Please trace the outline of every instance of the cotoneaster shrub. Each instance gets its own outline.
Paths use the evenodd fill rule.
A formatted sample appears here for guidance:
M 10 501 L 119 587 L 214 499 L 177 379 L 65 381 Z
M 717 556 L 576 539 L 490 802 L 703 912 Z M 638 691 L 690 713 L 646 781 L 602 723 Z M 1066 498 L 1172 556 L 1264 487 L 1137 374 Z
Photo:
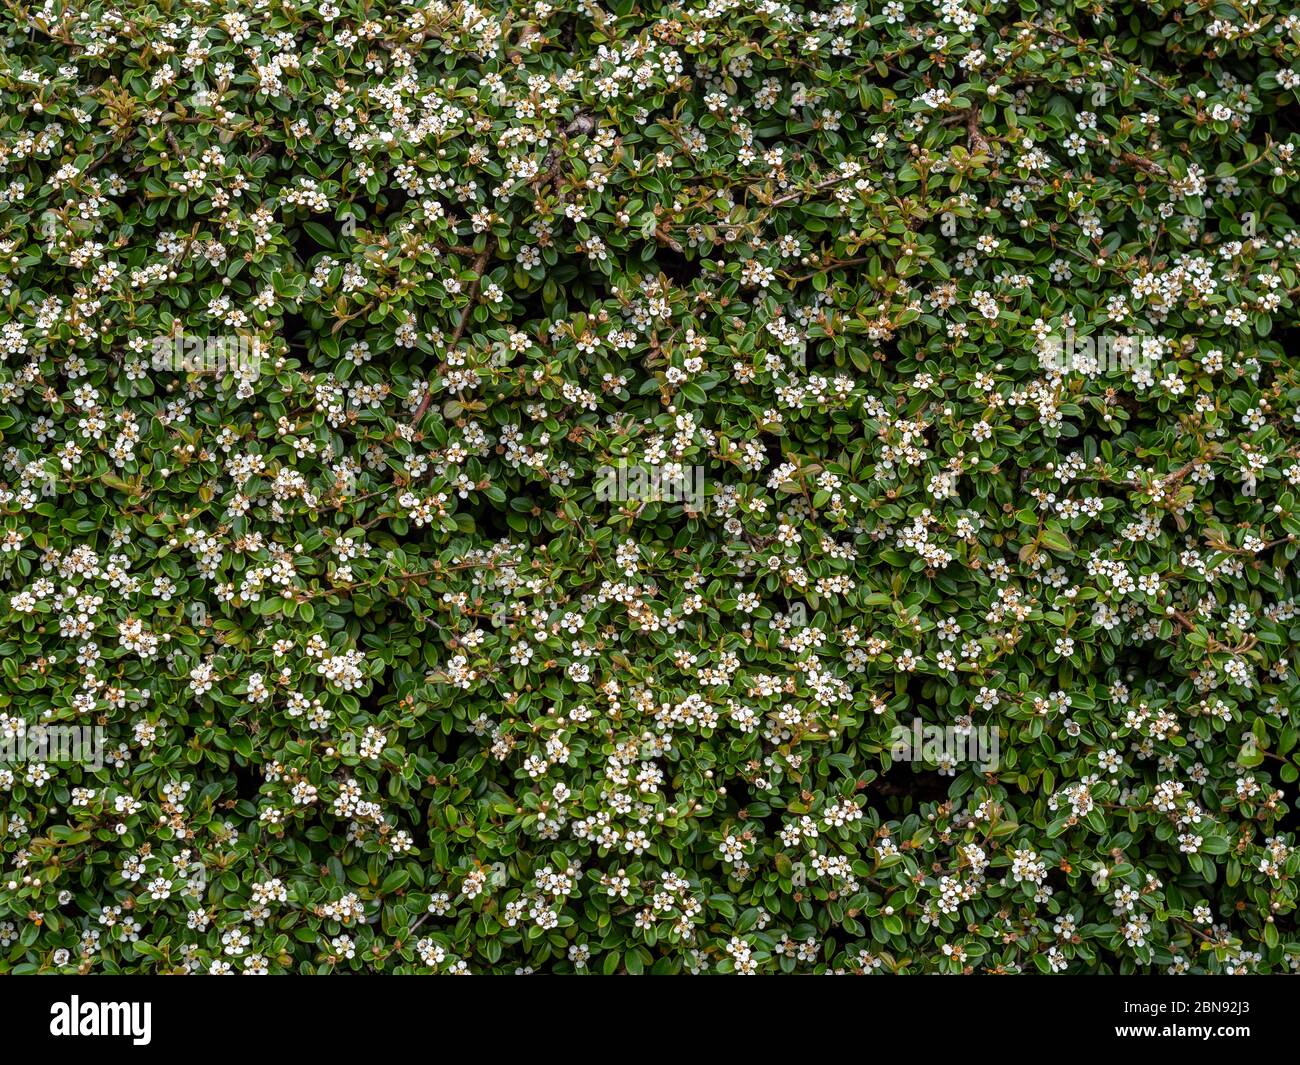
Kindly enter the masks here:
M 1298 963 L 1295 871 L 1298 403 L 1296 311 L 1300 18 L 1289 3 L 742 3 L 729 0 L 463 3 L 5 1 L 0 67 L 1 730 L 20 753 L 43 724 L 102 729 L 104 762 L 14 757 L 0 772 L 0 972 L 1286 972 Z M 901 759 L 896 741 L 914 723 L 998 738 L 997 766 Z M 658 500 L 602 481 L 620 462 L 702 478 L 703 500 Z M 216 364 L 167 358 L 195 339 Z

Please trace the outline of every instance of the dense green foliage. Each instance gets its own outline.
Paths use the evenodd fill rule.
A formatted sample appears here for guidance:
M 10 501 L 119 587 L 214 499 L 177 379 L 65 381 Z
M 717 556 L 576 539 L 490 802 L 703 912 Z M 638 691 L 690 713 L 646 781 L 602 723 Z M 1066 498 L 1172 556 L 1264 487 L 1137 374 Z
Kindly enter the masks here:
M 404 4 L 363 0 L 4 1 L 0 45 L 0 734 L 16 754 L 0 772 L 0 972 L 172 972 L 1284 972 L 1297 965 L 1294 822 L 1300 368 L 1296 345 L 1300 18 L 1290 3 L 774 2 L 624 0 Z M 914 722 L 998 743 L 987 763 L 899 749 Z M 32 756 L 38 726 L 102 728 L 103 759 Z M 698 499 L 604 483 L 621 462 L 701 486 Z

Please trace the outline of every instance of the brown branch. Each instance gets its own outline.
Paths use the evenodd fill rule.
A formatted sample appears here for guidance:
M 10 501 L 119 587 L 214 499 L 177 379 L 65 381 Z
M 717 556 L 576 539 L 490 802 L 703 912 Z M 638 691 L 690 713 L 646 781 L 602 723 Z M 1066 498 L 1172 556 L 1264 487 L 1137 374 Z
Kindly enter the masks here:
M 538 173 L 531 179 L 530 184 L 537 187 L 550 183 L 558 183 L 564 160 L 562 144 L 558 139 L 549 151 Z M 593 116 L 580 112 L 562 129 L 561 138 L 565 140 L 572 135 L 590 134 L 597 127 Z
M 839 184 L 846 179 L 844 174 L 837 174 L 832 177 L 816 183 L 810 190 L 800 189 L 787 193 L 773 199 L 766 200 L 759 194 L 760 202 L 769 207 L 780 206 L 800 199 L 808 192 L 815 193 Z
M 470 282 L 468 294 L 469 300 L 446 346 L 449 350 L 454 348 L 463 335 L 468 325 L 469 319 L 476 305 L 478 293 L 487 264 L 496 243 L 490 235 L 487 242 L 472 266 L 476 277 Z M 426 386 L 424 395 L 411 420 L 411 426 L 417 426 L 427 410 L 432 400 L 432 381 Z
M 968 148 L 973 154 L 990 155 L 991 151 L 989 143 L 979 129 L 979 120 L 980 116 L 978 108 L 972 107 L 966 112 L 966 124 Z

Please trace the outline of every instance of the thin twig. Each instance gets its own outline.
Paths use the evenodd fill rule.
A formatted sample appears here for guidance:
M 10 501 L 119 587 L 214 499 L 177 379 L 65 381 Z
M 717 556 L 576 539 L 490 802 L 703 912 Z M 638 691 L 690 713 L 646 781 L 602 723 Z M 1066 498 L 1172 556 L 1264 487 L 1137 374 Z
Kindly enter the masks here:
M 448 350 L 453 349 L 460 340 L 467 328 L 470 316 L 475 308 L 478 293 L 487 264 L 495 244 L 490 235 L 487 243 L 476 259 L 473 265 L 475 276 L 470 283 L 468 292 L 469 300 L 447 344 Z M 424 395 L 412 418 L 411 425 L 416 427 L 425 414 L 432 400 L 432 381 L 426 387 Z

